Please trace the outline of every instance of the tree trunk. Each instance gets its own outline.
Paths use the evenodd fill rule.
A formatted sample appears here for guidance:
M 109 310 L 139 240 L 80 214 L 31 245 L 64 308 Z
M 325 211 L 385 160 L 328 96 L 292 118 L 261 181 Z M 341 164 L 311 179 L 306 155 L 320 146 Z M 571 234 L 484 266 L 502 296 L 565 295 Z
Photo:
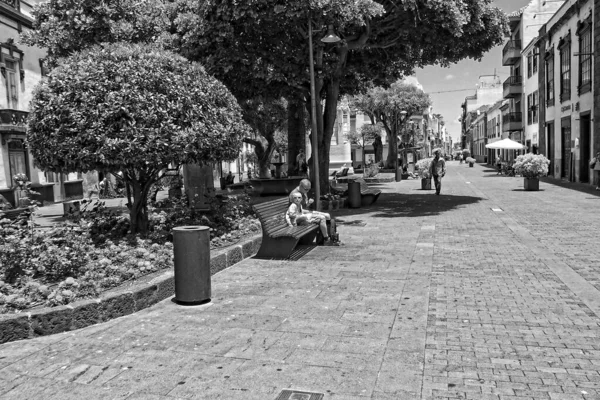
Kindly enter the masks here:
M 386 130 L 388 142 L 388 153 L 385 164 L 386 168 L 394 168 L 396 162 L 398 151 L 398 147 L 397 132 L 393 123 L 388 124 L 384 122 L 384 126 Z
M 383 146 L 382 141 L 380 136 L 378 134 L 375 139 L 373 144 L 375 156 L 375 160 L 377 164 L 383 160 Z
M 302 102 L 295 98 L 288 100 L 288 177 L 296 174 L 298 167 L 296 164 L 296 158 L 300 149 L 305 150 L 305 138 L 306 132 L 304 108 Z
M 130 215 L 131 233 L 135 234 L 138 233 L 145 235 L 148 231 L 148 218 L 147 195 L 150 184 L 137 181 L 130 182 L 133 193 L 133 203 L 130 208 Z

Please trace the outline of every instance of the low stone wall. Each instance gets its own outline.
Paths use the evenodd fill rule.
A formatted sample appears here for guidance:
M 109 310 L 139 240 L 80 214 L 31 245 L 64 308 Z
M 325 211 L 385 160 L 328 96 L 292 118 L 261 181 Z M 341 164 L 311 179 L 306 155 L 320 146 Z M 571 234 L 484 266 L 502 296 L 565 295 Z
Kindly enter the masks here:
M 103 322 L 139 311 L 174 295 L 174 270 L 155 272 L 128 285 L 124 285 L 106 292 L 97 299 L 80 300 L 65 306 L 30 310 L 17 314 L 8 314 L 0 315 L 0 343 L 37 337 L 78 329 Z M 257 253 L 262 240 L 262 236 L 257 236 L 240 244 L 212 252 L 210 264 L 211 276 Z

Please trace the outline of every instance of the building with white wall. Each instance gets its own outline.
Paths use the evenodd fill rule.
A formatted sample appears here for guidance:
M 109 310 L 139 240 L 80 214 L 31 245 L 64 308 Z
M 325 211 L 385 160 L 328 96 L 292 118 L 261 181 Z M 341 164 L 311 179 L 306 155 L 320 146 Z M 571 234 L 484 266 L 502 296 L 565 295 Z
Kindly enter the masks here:
M 594 93 L 598 87 L 599 70 L 594 71 L 594 56 L 595 52 L 594 25 L 599 23 L 594 20 L 595 9 L 599 2 L 591 0 L 567 0 L 549 20 L 540 32 L 540 39 L 538 45 L 540 49 L 540 60 L 543 64 L 544 72 L 538 81 L 544 100 L 543 120 L 538 124 L 540 133 L 543 138 L 540 151 L 548 156 L 551 161 L 550 175 L 558 178 L 587 183 L 591 183 L 592 177 L 588 164 L 594 153 L 594 149 L 600 149 L 598 134 L 594 135 L 594 111 Z
M 0 0 L 0 160 L 0 193 L 10 202 L 17 206 L 14 188 L 13 176 L 19 172 L 28 176 L 35 191 L 41 194 L 39 200 L 48 202 L 59 201 L 71 197 L 80 197 L 83 193 L 83 182 L 85 177 L 80 174 L 58 174 L 41 171 L 34 166 L 33 158 L 27 149 L 25 133 L 29 106 L 34 88 L 44 76 L 43 60 L 45 56 L 45 50 L 19 43 L 20 34 L 32 28 L 31 10 L 33 6 L 41 0 Z

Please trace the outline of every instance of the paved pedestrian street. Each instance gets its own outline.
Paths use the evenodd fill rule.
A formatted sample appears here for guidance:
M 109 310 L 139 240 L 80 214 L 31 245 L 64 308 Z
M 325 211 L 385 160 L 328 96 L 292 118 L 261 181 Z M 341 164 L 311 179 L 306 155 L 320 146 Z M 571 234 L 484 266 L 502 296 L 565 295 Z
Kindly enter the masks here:
M 281 397 L 299 400 L 319 400 L 306 392 L 320 393 L 326 400 L 495 399 L 600 399 L 600 193 L 541 182 L 539 192 L 523 192 L 523 179 L 499 176 L 490 168 L 449 162 L 441 196 L 420 189 L 420 181 L 412 180 L 373 185 L 384 190 L 377 203 L 367 208 L 339 211 L 341 247 L 318 247 L 297 261 L 247 259 L 212 277 L 213 301 L 205 306 L 181 307 L 167 300 L 141 312 L 77 331 L 0 345 L 0 399 L 214 399 L 275 400 L 284 389 L 305 392 Z

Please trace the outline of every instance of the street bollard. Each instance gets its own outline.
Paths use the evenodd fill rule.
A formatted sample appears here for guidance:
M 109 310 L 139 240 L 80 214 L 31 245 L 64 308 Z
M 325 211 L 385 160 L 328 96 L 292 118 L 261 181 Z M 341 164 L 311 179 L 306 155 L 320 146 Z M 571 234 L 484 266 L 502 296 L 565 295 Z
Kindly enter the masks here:
M 350 181 L 348 184 L 348 200 L 350 208 L 359 208 L 361 205 L 360 182 Z
M 210 253 L 210 228 L 205 226 L 184 226 L 173 228 L 174 264 L 175 302 L 184 305 L 194 305 L 210 302 L 211 296 Z

